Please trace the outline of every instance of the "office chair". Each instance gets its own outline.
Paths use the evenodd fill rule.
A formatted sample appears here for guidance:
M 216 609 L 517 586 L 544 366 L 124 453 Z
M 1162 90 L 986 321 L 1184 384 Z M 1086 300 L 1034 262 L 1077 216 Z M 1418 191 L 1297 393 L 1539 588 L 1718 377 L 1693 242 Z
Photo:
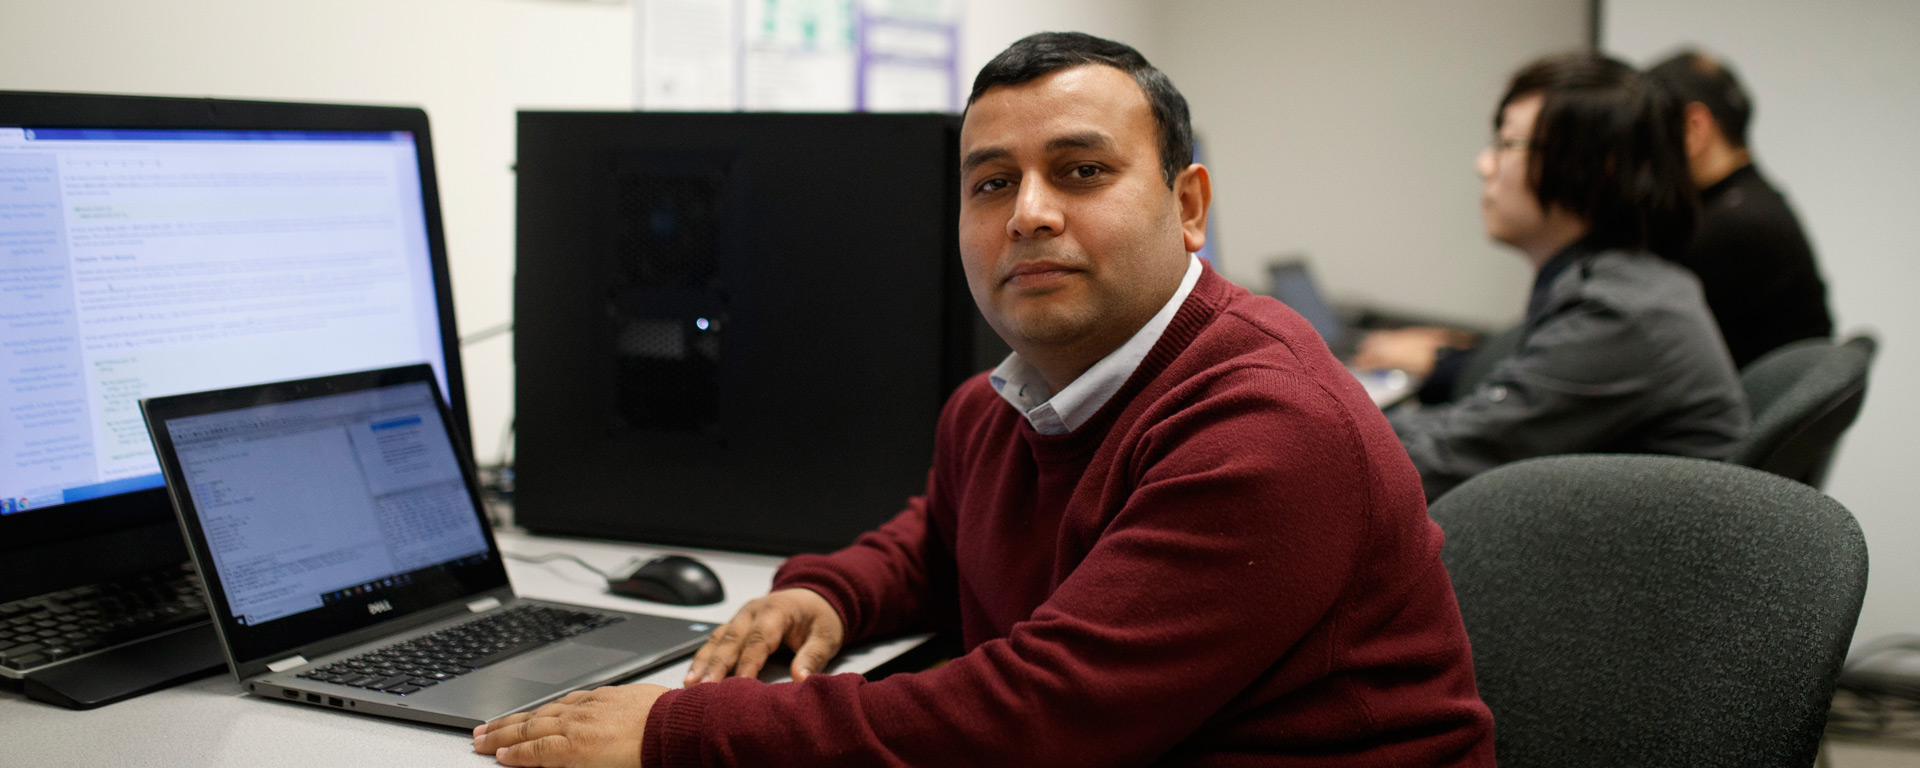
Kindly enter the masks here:
M 1823 339 L 1810 339 L 1788 344 L 1757 359 L 1740 373 L 1752 416 L 1750 432 L 1728 459 L 1735 463 L 1771 472 L 1818 487 L 1822 484 L 1840 437 L 1857 417 L 1863 405 L 1867 376 L 1878 345 L 1872 336 L 1862 334 L 1838 346 Z
M 1845 508 L 1811 488 L 1771 474 L 1719 462 L 1673 457 L 1621 455 L 1571 455 L 1520 461 L 1474 477 L 1434 503 L 1430 513 L 1447 535 L 1442 555 L 1452 578 L 1472 648 L 1479 691 L 1495 716 L 1496 754 L 1502 768 L 1656 766 L 1810 767 L 1815 759 L 1829 703 L 1861 606 L 1867 579 L 1867 552 L 1860 530 Z

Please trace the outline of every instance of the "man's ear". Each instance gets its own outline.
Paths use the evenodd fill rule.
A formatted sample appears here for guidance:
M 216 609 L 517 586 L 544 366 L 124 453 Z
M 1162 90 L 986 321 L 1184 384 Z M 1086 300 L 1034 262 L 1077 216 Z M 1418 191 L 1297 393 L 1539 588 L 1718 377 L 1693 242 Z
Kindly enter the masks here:
M 1211 198 L 1210 176 L 1207 169 L 1202 165 L 1196 163 L 1190 165 L 1177 175 L 1172 189 L 1178 203 L 1185 250 L 1190 253 L 1199 251 L 1206 244 L 1207 220 Z
M 1684 109 L 1685 136 L 1686 152 L 1689 157 L 1695 157 L 1706 151 L 1717 140 L 1721 138 L 1720 128 L 1706 105 L 1700 102 L 1689 102 Z

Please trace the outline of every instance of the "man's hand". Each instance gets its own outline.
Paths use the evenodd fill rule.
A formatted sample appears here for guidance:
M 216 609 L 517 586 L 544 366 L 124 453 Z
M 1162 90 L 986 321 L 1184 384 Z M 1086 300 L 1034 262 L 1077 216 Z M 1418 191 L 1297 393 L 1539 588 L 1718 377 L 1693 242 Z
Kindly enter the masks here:
M 575 692 L 530 712 L 517 713 L 480 726 L 474 730 L 474 748 L 477 753 L 494 754 L 502 766 L 557 766 L 593 768 L 638 768 L 641 764 L 641 743 L 650 709 L 657 699 L 670 690 L 656 685 L 635 684 Z
M 1374 331 L 1367 334 L 1362 340 L 1352 362 L 1356 367 L 1376 369 L 1397 369 L 1421 376 L 1429 374 L 1433 369 L 1439 350 L 1444 347 L 1466 348 L 1472 345 L 1473 335 L 1458 330 L 1435 327 L 1410 327 L 1398 329 Z
M 783 646 L 796 652 L 789 673 L 797 681 L 823 669 L 839 650 L 844 638 L 844 626 L 836 611 L 824 598 L 810 589 L 794 588 L 775 591 L 748 603 L 727 623 L 714 631 L 705 645 L 696 653 L 684 682 L 687 686 L 724 679 L 730 674 L 742 677 L 756 677 L 771 654 Z

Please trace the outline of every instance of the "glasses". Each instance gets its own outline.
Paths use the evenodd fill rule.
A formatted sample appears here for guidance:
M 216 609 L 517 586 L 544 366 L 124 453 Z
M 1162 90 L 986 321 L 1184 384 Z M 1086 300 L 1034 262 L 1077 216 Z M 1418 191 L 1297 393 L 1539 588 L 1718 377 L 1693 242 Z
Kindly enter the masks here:
M 1490 149 L 1497 154 L 1510 151 L 1529 149 L 1533 148 L 1534 144 L 1529 138 L 1509 137 L 1503 137 L 1495 136 L 1490 145 Z

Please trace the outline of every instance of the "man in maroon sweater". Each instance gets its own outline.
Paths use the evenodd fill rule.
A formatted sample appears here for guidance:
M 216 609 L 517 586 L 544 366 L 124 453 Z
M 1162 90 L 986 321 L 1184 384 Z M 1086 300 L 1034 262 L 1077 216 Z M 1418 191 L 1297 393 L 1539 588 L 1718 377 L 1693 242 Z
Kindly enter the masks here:
M 844 551 L 792 558 L 777 574 L 772 593 L 749 604 L 698 653 L 682 690 L 636 685 L 591 691 L 475 729 L 475 747 L 509 765 L 743 766 L 1112 765 L 1492 766 L 1492 718 L 1475 691 L 1470 652 L 1417 475 L 1385 419 L 1299 315 L 1229 284 L 1190 254 L 1203 244 L 1210 189 L 1207 169 L 1191 163 L 1187 106 L 1170 82 L 1129 47 L 1084 35 L 1048 33 L 1023 39 L 986 66 L 975 83 L 962 133 L 961 253 L 980 310 L 1016 353 L 998 368 L 964 383 L 943 411 L 926 495 Z M 936 669 L 869 682 L 856 675 L 816 675 L 844 643 L 930 627 L 959 629 L 967 653 Z M 765 685 L 752 678 L 779 647 L 794 648 L 793 683 Z

